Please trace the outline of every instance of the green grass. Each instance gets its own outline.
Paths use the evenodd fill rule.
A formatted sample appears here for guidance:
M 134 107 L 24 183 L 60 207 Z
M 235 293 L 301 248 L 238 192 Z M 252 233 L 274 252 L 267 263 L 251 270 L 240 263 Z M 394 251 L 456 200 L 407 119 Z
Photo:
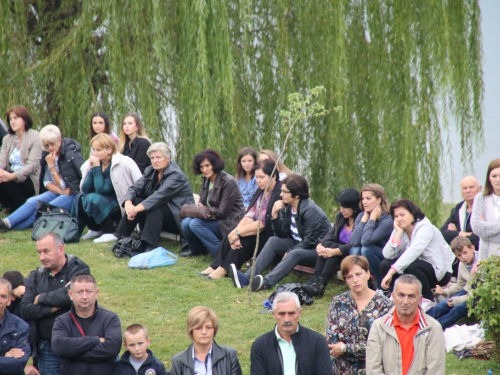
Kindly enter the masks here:
M 210 257 L 181 258 L 172 266 L 148 270 L 132 270 L 127 267 L 127 260 L 117 259 L 106 249 L 110 246 L 106 244 L 95 244 L 91 241 L 83 241 L 77 244 L 66 245 L 66 252 L 76 255 L 85 261 L 98 281 L 100 290 L 99 302 L 102 306 L 119 314 L 123 328 L 134 323 L 140 323 L 148 328 L 152 342 L 151 349 L 170 369 L 170 358 L 176 353 L 186 349 L 190 342 L 185 332 L 187 312 L 196 305 L 203 305 L 213 308 L 220 317 L 220 328 L 216 339 L 219 343 L 237 348 L 244 375 L 249 373 L 250 357 L 250 347 L 255 338 L 272 329 L 274 322 L 272 315 L 262 311 L 262 302 L 269 297 L 269 293 L 252 293 L 252 305 L 249 305 L 247 291 L 235 289 L 228 278 L 212 281 L 195 276 L 210 264 Z M 40 265 L 35 248 L 35 242 L 31 240 L 30 231 L 18 231 L 0 235 L 0 274 L 8 270 L 17 269 L 26 275 Z M 316 299 L 312 306 L 303 308 L 301 323 L 306 326 L 324 334 L 327 310 L 332 297 L 347 289 L 341 281 L 332 281 L 322 299 Z M 500 365 L 491 361 L 468 359 L 460 361 L 451 353 L 447 358 L 447 374 L 477 374 L 486 373 L 486 369 L 492 369 L 494 373 L 500 373 Z M 300 281 L 305 282 L 310 276 L 299 272 L 294 272 L 281 283 Z M 177 254 L 180 250 L 178 245 L 164 240 L 161 245 Z

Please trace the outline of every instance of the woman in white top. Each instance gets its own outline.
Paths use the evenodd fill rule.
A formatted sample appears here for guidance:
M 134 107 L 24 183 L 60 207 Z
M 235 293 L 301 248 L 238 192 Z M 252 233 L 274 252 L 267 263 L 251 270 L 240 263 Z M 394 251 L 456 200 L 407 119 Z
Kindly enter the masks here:
M 471 225 L 474 233 L 480 237 L 479 260 L 483 260 L 492 255 L 500 255 L 500 159 L 496 159 L 490 162 L 487 172 L 486 180 L 483 191 L 477 194 L 474 201 L 471 219 Z
M 395 279 L 403 274 L 411 274 L 417 277 L 422 284 L 422 294 L 425 299 L 434 300 L 432 289 L 437 285 L 443 286 L 449 283 L 452 270 L 451 266 L 455 257 L 449 246 L 444 239 L 439 229 L 432 225 L 415 203 L 408 199 L 401 199 L 391 204 L 390 213 L 394 220 L 394 228 L 389 241 L 383 249 L 384 260 L 380 264 L 380 270 L 384 277 L 381 284 L 383 289 L 392 289 Z

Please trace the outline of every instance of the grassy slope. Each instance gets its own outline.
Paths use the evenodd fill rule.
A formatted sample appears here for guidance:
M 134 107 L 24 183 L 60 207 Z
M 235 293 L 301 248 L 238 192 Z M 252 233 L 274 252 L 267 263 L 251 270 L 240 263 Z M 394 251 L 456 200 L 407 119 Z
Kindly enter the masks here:
M 235 289 L 229 279 L 210 281 L 196 276 L 198 272 L 207 267 L 210 261 L 209 256 L 187 259 L 182 258 L 173 266 L 149 270 L 133 270 L 128 268 L 126 260 L 116 259 L 107 249 L 109 245 L 83 241 L 77 244 L 66 245 L 67 252 L 74 254 L 86 261 L 99 282 L 100 291 L 99 300 L 101 305 L 120 314 L 123 328 L 131 323 L 141 323 L 149 329 L 152 340 L 151 350 L 169 367 L 171 356 L 187 347 L 190 342 L 185 332 L 185 321 L 188 310 L 197 305 L 206 305 L 216 310 L 220 319 L 220 329 L 217 339 L 219 343 L 237 348 L 244 375 L 249 373 L 249 357 L 251 344 L 254 339 L 273 327 L 274 322 L 271 314 L 262 312 L 262 302 L 268 297 L 268 293 L 256 293 L 252 295 L 253 303 L 249 307 L 247 291 Z M 40 265 L 37 256 L 34 243 L 30 238 L 30 230 L 0 234 L 0 274 L 7 270 L 18 269 L 25 275 Z M 324 298 L 316 300 L 312 306 L 303 308 L 301 323 L 324 334 L 326 313 L 332 297 L 345 290 L 345 285 L 339 281 L 331 281 Z M 482 361 L 470 359 L 460 361 L 451 353 L 447 358 L 447 374 L 477 374 L 486 373 L 486 369 L 491 368 L 494 373 L 500 371 L 500 366 L 492 361 Z M 305 281 L 309 276 L 302 273 L 295 272 L 281 282 Z M 174 242 L 163 241 L 162 246 L 178 254 L 179 248 Z

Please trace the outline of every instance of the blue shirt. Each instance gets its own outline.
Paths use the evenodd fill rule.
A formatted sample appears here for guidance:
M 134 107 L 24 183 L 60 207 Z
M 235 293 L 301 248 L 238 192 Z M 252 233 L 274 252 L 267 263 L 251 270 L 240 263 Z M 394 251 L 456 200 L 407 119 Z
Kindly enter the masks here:
M 212 365 L 211 356 L 212 346 L 210 349 L 204 362 L 198 359 L 195 353 L 194 345 L 193 344 L 192 354 L 194 362 L 194 375 L 212 375 Z
M 237 180 L 238 185 L 242 194 L 244 206 L 246 209 L 250 203 L 250 201 L 257 188 L 257 185 L 255 176 L 251 176 L 253 177 L 248 181 L 247 180 L 246 182 L 244 177 Z

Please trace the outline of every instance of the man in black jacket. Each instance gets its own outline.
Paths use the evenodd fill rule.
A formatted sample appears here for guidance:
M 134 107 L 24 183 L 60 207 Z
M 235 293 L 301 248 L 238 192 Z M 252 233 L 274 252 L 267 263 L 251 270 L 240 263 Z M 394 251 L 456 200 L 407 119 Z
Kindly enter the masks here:
M 273 375 L 288 374 L 299 375 L 332 375 L 332 368 L 329 350 L 324 336 L 303 326 L 299 325 L 301 310 L 298 298 L 295 293 L 285 292 L 276 295 L 273 303 L 272 312 L 277 324 L 273 330 L 257 338 L 251 348 L 251 375 Z
M 54 324 L 52 339 L 52 346 L 55 354 L 63 358 L 61 374 L 81 375 L 112 374 L 117 356 L 120 352 L 122 336 L 121 331 L 121 324 L 117 314 L 99 307 L 97 303 L 98 290 L 95 278 L 90 275 L 77 275 L 72 279 L 69 294 L 73 302 L 71 310 L 57 318 Z
M 473 233 L 470 220 L 475 196 L 483 189 L 476 177 L 470 176 L 466 176 L 461 181 L 461 193 L 464 200 L 456 205 L 452 210 L 449 217 L 440 229 L 443 236 L 449 245 L 455 237 L 464 236 L 468 238 L 474 246 L 476 250 L 479 250 L 479 237 Z M 456 277 L 458 273 L 458 259 L 455 259 L 453 266 L 453 273 Z
M 35 321 L 31 328 L 30 339 L 33 350 L 37 355 L 39 371 L 43 374 L 59 374 L 61 359 L 53 353 L 51 346 L 52 330 L 55 319 L 70 310 L 71 302 L 68 292 L 69 285 L 73 276 L 90 272 L 88 265 L 75 256 L 65 254 L 64 243 L 61 237 L 54 233 L 46 233 L 38 239 L 36 246 L 42 266 L 30 273 L 26 286 L 25 293 L 21 301 L 21 316 L 25 321 Z M 32 367 L 27 373 L 36 373 Z

